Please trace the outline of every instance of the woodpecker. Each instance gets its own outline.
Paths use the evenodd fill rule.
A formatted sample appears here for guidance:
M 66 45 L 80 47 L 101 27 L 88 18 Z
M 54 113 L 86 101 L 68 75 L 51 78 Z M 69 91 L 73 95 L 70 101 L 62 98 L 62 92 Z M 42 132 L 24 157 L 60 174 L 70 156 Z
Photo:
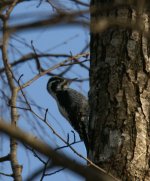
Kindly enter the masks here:
M 87 151 L 88 149 L 88 116 L 89 110 L 88 101 L 86 97 L 77 91 L 69 87 L 70 83 L 75 79 L 68 79 L 56 76 L 53 76 L 55 77 L 50 78 L 47 84 L 47 89 L 50 95 L 56 100 L 58 108 L 60 112 L 71 125 L 78 133 L 80 137 L 80 139 L 84 141 Z

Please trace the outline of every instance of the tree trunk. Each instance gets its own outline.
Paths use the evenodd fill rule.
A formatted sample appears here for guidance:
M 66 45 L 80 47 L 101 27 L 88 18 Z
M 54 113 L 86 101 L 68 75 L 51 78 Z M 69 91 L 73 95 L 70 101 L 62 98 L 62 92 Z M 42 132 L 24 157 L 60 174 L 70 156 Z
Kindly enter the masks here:
M 93 0 L 91 3 L 91 7 L 95 6 L 98 10 L 93 12 L 91 16 L 92 22 L 96 23 L 92 26 L 92 31 L 97 29 L 97 25 L 101 26 L 99 18 L 105 17 L 111 19 L 111 28 L 110 26 L 102 32 L 92 32 L 91 39 L 91 55 L 90 78 L 90 84 L 89 101 L 91 109 L 90 112 L 90 125 L 89 129 L 90 141 L 90 148 L 88 156 L 94 163 L 103 168 L 116 177 L 122 180 L 131 181 L 146 181 L 150 180 L 150 149 L 149 145 L 150 133 L 150 122 L 149 124 L 150 113 L 150 54 L 148 34 L 149 32 L 149 24 L 150 20 L 149 15 L 150 10 L 139 9 L 137 14 L 137 9 L 133 6 L 129 7 L 117 6 L 113 9 L 105 11 L 100 11 L 99 9 L 103 10 L 102 5 L 109 8 L 111 7 L 111 0 L 104 1 L 102 0 Z M 132 27 L 128 23 L 135 23 L 137 19 L 140 22 L 138 28 Z M 117 25 L 116 21 L 122 22 L 122 26 Z

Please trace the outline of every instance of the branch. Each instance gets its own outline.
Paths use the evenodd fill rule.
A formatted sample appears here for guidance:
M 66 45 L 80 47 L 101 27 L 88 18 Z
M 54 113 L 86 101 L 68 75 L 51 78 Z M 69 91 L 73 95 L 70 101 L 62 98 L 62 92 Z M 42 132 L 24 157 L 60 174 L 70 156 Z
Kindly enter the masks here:
M 86 13 L 89 13 L 89 8 L 88 10 L 80 11 L 69 13 L 61 13 L 50 18 L 49 17 L 43 20 L 35 21 L 30 23 L 12 26 L 11 27 L 7 27 L 7 32 L 11 33 L 23 31 L 27 30 L 31 30 L 40 28 L 41 29 L 43 27 L 48 27 L 61 25 L 61 26 L 65 24 L 66 25 L 73 26 L 71 25 L 79 26 L 83 26 L 83 24 L 88 27 L 89 26 L 89 22 L 88 21 L 80 20 L 76 19 L 80 16 Z M 0 28 L 0 32 L 2 29 L 3 28 Z
M 8 174 L 1 172 L 0 171 L 0 175 L 6 176 L 9 177 L 13 177 L 13 174 Z
M 1 119 L 0 122 L 0 130 L 11 137 L 12 137 L 22 142 L 23 143 L 28 145 L 42 154 L 48 157 L 49 159 L 49 156 L 52 160 L 54 165 L 65 167 L 80 175 L 89 179 L 89 181 L 93 181 L 93 178 L 98 181 L 113 180 L 112 177 L 108 176 L 107 173 L 105 173 L 99 170 L 96 170 L 92 168 L 86 167 L 83 165 L 77 162 L 72 161 L 71 159 L 60 153 L 58 153 L 55 151 L 48 145 L 44 143 L 38 139 L 33 137 L 33 136 L 28 133 L 26 133 L 20 129 L 12 125 L 4 123 Z
M 25 62 L 29 61 L 33 59 L 37 56 L 38 58 L 49 57 L 57 57 L 55 58 L 60 57 L 71 57 L 69 55 L 65 54 L 47 54 L 49 53 L 39 54 L 35 55 L 34 53 L 29 53 L 25 55 L 20 58 L 19 59 L 14 61 L 14 62 L 10 64 L 11 66 L 12 67 Z M 0 69 L 0 73 L 1 73 L 5 71 L 5 68 L 4 67 Z
M 11 124 L 16 126 L 18 118 L 18 114 L 16 106 L 17 94 L 18 93 L 17 89 L 13 80 L 13 72 L 12 72 L 8 57 L 7 52 L 7 48 L 9 37 L 9 35 L 6 29 L 7 29 L 8 25 L 8 22 L 7 22 L 13 9 L 18 2 L 20 0 L 14 0 L 10 6 L 9 7 L 4 16 L 3 23 L 3 36 L 2 57 L 8 82 L 10 88 L 11 94 L 10 102 L 12 106 L 11 109 Z M 17 158 L 17 143 L 15 139 L 11 137 L 10 138 L 10 156 L 11 166 L 13 173 L 14 180 L 19 181 L 23 180 L 22 179 L 21 173 L 22 171 L 22 167 L 23 166 L 19 165 Z
M 50 176 L 55 174 L 66 169 L 67 168 L 61 168 L 53 172 L 45 174 L 44 176 Z
M 3 157 L 0 157 L 0 162 L 10 161 L 10 154 L 7 155 Z
M 89 55 L 89 53 L 82 53 L 84 54 L 79 54 L 75 56 L 71 57 L 66 60 L 63 61 L 44 71 L 39 74 L 38 74 L 34 77 L 24 84 L 22 86 L 18 87 L 18 92 L 21 88 L 22 89 L 28 86 L 38 79 L 39 78 L 43 76 L 49 72 L 56 69 L 57 68 L 61 67 L 66 65 L 66 63 L 71 62 L 71 61 L 81 57 Z M 74 63 L 75 62 L 71 63 L 74 64 Z
M 83 2 L 79 0 L 70 0 L 73 1 L 75 3 L 76 3 L 83 6 L 89 7 L 90 5 L 87 3 Z

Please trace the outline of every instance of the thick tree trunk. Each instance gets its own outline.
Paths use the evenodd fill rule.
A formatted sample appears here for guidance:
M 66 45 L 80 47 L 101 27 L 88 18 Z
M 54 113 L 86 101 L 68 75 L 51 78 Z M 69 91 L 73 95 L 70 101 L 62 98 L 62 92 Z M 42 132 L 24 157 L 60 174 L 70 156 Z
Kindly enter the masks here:
M 150 59 L 149 42 L 148 37 L 139 31 L 132 28 L 129 29 L 125 28 L 125 23 L 124 23 L 124 27 L 116 26 L 112 26 L 103 32 L 101 33 L 92 33 L 91 40 L 91 56 L 90 79 L 90 87 L 89 100 L 91 109 L 90 114 L 90 126 L 89 131 L 91 142 L 89 154 L 88 156 L 93 162 L 102 167 L 121 180 L 146 181 L 150 180 L 150 149 L 149 145 L 150 135 L 150 73 Z M 121 7 L 106 12 L 98 11 L 96 13 L 92 13 L 92 22 L 100 21 L 97 19 L 105 16 L 114 20 L 122 22 L 134 22 L 135 23 L 136 18 L 141 17 L 141 21 L 138 19 L 142 24 L 144 31 L 149 33 L 149 24 L 150 20 L 146 10 L 139 14 L 138 14 L 134 8 Z M 100 2 L 106 7 L 110 8 L 110 1 L 97 0 L 93 0 L 92 3 L 96 8 L 101 7 Z

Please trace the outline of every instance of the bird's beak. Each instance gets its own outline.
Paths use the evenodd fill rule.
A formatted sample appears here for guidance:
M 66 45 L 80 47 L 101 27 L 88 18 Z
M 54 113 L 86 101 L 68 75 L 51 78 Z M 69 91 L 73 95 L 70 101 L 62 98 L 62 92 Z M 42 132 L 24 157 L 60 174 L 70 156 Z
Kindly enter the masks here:
M 70 84 L 69 85 L 74 81 L 78 79 L 77 78 L 69 79 L 66 78 L 64 81 L 64 85 Z
M 66 81 L 69 85 L 70 84 L 74 81 L 78 79 L 76 78 L 72 78 L 74 79 L 66 79 Z

